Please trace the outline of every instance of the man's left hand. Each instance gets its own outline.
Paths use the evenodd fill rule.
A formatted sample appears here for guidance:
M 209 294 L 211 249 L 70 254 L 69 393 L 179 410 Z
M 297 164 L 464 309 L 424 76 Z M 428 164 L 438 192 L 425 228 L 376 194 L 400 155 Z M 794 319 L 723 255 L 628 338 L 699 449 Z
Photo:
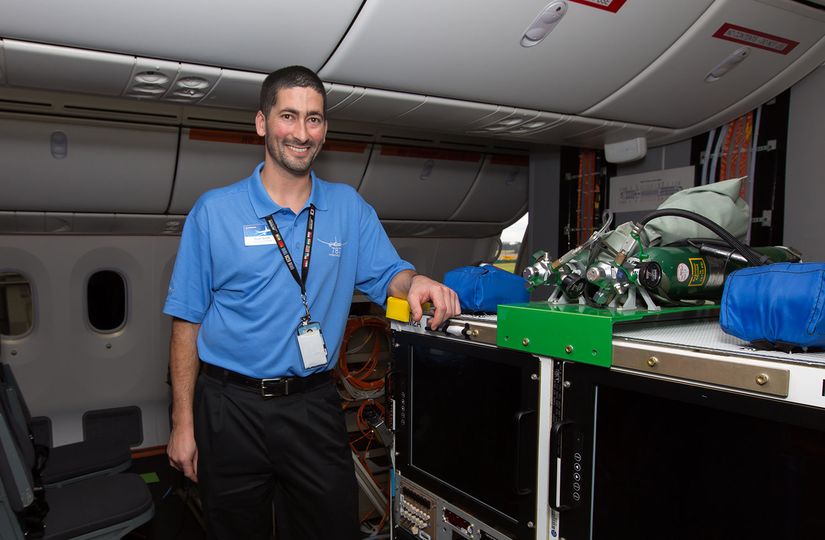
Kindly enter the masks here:
M 434 307 L 434 314 L 429 323 L 430 329 L 435 330 L 448 319 L 461 313 L 460 303 L 457 294 L 450 288 L 423 275 L 417 274 L 412 277 L 407 298 L 411 311 L 413 320 L 418 321 L 422 318 L 422 303 L 431 302 Z

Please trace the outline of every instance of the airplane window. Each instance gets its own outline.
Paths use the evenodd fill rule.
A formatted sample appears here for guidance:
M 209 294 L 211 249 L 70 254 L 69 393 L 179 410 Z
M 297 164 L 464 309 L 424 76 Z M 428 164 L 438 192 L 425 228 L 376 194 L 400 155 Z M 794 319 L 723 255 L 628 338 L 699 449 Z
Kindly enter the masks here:
M 500 238 L 502 247 L 497 260 L 494 265 L 504 270 L 515 273 L 520 248 L 525 235 L 528 222 L 528 214 L 526 213 L 522 218 L 507 228 L 503 230 Z
M 87 306 L 89 322 L 94 329 L 100 332 L 112 332 L 121 328 L 125 322 L 126 312 L 126 285 L 122 276 L 114 271 L 105 270 L 94 273 L 89 279 L 87 285 Z
M 24 335 L 31 329 L 33 321 L 33 312 L 31 288 L 29 281 L 19 273 L 7 272 L 0 272 L 0 334 L 12 337 Z

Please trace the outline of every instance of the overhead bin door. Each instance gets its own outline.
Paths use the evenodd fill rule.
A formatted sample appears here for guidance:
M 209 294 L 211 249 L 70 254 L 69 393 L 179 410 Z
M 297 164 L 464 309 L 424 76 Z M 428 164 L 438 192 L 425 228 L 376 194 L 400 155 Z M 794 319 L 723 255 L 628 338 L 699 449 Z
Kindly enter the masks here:
M 0 119 L 0 210 L 44 211 L 162 213 L 168 203 L 174 171 L 178 136 L 177 128 L 108 122 L 78 121 L 60 118 L 14 116 Z
M 172 199 L 168 214 L 187 214 L 199 196 L 208 190 L 228 185 L 249 176 L 264 158 L 264 139 L 253 132 L 245 132 L 207 129 L 187 128 L 182 133 L 177 171 Z M 327 180 L 347 183 L 357 188 L 361 181 L 369 156 L 369 145 L 365 143 L 345 141 L 327 140 L 313 167 L 318 176 Z
M 463 203 L 453 217 L 454 221 L 467 221 L 505 223 L 517 217 L 526 208 L 528 193 L 528 160 L 527 156 L 488 155 L 471 190 Z
M 688 127 L 739 101 L 787 68 L 825 35 L 825 15 L 804 6 L 787 5 L 796 10 L 818 16 L 817 20 L 763 3 L 746 0 L 718 0 L 705 14 L 671 49 L 628 85 L 584 114 L 675 128 Z M 716 81 L 706 81 L 707 76 L 728 58 L 744 49 L 747 56 L 738 64 L 730 66 Z M 793 81 L 805 74 L 801 72 Z
M 346 31 L 361 4 L 361 0 L 318 0 L 310 2 L 261 2 L 257 0 L 235 0 L 231 2 L 203 2 L 199 0 L 146 0 L 126 3 L 107 0 L 86 0 L 82 2 L 33 2 L 26 0 L 4 0 L 0 27 L 0 36 L 38 42 L 59 44 L 83 48 L 134 54 L 230 68 L 267 72 L 287 65 L 300 64 L 317 69 L 331 53 Z
M 365 172 L 370 155 L 370 145 L 366 143 L 328 139 L 325 143 L 321 152 L 316 159 L 313 165 L 313 169 L 317 176 L 325 180 L 344 183 L 348 184 L 357 189 L 360 185 Z
M 634 77 L 667 49 L 706 9 L 712 0 L 571 0 L 564 16 L 545 39 L 534 47 L 523 47 L 520 42 L 528 26 L 548 4 L 548 0 L 512 2 L 493 0 L 420 0 L 415 2 L 367 1 L 353 25 L 321 72 L 323 79 L 330 81 L 491 103 L 499 103 L 553 112 L 578 113 L 599 102 Z
M 463 200 L 477 175 L 482 161 L 482 153 L 376 144 L 360 188 L 360 193 L 376 210 L 380 218 L 418 221 L 435 220 L 448 220 Z
M 187 128 L 181 132 L 180 151 L 174 189 L 169 210 L 170 214 L 187 214 L 199 196 L 207 190 L 227 185 L 249 176 L 255 167 L 264 157 L 263 139 L 253 132 L 245 132 Z

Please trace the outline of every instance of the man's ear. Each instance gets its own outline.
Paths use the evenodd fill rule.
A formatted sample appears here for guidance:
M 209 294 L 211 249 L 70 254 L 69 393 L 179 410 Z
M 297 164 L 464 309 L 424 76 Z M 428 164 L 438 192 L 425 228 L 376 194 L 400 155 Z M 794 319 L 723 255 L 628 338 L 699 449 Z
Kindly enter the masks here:
M 266 118 L 262 111 L 259 110 L 256 115 L 255 120 L 256 131 L 259 136 L 264 137 L 266 134 Z

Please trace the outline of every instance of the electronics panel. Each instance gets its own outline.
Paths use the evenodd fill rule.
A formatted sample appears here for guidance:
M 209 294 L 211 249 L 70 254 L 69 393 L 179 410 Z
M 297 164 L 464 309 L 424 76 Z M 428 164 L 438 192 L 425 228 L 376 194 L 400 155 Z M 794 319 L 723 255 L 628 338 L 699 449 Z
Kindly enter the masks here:
M 509 536 L 497 530 L 456 506 L 438 497 L 404 477 L 398 476 L 398 495 L 395 500 L 394 510 L 397 527 L 409 538 L 424 540 L 515 540 Z

